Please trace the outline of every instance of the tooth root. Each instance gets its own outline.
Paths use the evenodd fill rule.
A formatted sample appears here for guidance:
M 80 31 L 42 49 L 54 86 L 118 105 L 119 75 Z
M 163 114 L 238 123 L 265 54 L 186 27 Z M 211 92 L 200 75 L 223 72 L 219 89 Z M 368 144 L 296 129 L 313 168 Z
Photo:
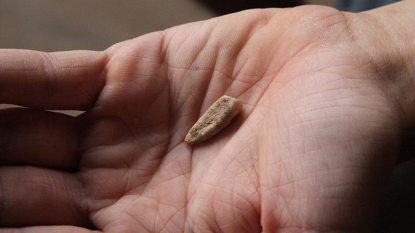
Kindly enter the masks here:
M 185 138 L 185 142 L 189 144 L 193 144 L 201 142 L 206 140 L 210 138 L 219 132 L 229 124 L 240 111 L 242 107 L 242 103 L 238 99 L 228 96 L 224 95 L 215 102 L 209 108 L 199 119 L 193 126 L 189 131 Z

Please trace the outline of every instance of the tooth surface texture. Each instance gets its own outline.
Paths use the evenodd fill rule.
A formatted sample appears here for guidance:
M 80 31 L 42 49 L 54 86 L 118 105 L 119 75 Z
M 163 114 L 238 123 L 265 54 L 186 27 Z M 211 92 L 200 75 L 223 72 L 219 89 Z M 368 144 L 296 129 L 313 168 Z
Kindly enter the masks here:
M 189 131 L 185 138 L 185 142 L 189 144 L 193 144 L 201 142 L 206 140 L 210 138 L 219 132 L 229 124 L 240 111 L 242 107 L 242 103 L 238 99 L 228 96 L 224 95 L 215 102 L 209 108 L 199 119 L 193 126 Z

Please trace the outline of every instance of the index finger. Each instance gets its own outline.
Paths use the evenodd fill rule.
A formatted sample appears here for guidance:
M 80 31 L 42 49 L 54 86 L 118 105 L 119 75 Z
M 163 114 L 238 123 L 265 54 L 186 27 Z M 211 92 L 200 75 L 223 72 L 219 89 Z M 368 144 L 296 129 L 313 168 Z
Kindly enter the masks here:
M 84 51 L 79 51 L 46 53 L 28 50 L 0 49 L 0 103 L 14 104 L 33 108 L 46 109 L 61 109 L 59 110 L 71 109 L 84 110 L 90 107 L 96 100 L 105 83 L 105 74 L 106 52 Z

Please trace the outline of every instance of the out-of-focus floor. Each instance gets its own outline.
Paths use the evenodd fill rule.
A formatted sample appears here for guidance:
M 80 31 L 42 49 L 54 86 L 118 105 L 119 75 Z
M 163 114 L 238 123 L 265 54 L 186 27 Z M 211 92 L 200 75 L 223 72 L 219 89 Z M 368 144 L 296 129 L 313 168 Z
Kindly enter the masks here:
M 31 49 L 45 51 L 57 51 L 79 49 L 102 50 L 115 43 L 142 35 L 149 32 L 160 30 L 184 23 L 211 18 L 217 16 L 216 12 L 202 4 L 203 0 L 177 0 L 173 1 L 157 0 L 73 0 L 61 1 L 39 0 L 1 0 L 0 5 L 0 48 L 12 48 Z M 323 4 L 328 5 L 332 4 L 333 0 L 308 0 L 309 4 Z

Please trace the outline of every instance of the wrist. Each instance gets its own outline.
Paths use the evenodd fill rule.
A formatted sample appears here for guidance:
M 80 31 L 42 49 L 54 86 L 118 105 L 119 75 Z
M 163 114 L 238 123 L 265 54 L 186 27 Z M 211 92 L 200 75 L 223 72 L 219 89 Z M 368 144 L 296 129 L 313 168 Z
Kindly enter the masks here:
M 371 59 L 373 74 L 376 77 L 384 84 L 385 90 L 393 101 L 396 107 L 404 128 L 411 128 L 415 126 L 415 32 L 415 17 L 413 13 L 415 10 L 415 1 L 408 0 L 370 11 L 357 14 L 351 17 L 350 24 L 351 29 L 355 36 L 356 41 Z

